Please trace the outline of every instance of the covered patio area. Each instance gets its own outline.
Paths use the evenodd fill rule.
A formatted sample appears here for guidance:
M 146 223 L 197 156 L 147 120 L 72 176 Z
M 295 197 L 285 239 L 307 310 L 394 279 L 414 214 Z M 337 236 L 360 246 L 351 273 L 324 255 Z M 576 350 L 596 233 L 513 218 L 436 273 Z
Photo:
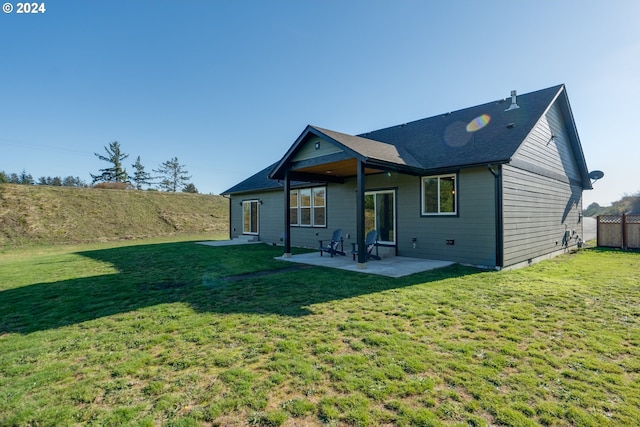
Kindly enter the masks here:
M 397 278 L 434 269 L 449 266 L 455 262 L 413 258 L 397 256 L 390 257 L 368 262 L 365 268 L 358 267 L 358 263 L 353 260 L 351 256 L 320 256 L 319 252 L 313 252 L 309 253 L 278 257 L 275 259 L 296 263 L 333 268 L 351 271 Z
M 294 207 L 294 224 L 299 225 L 295 216 L 295 211 L 300 208 L 296 198 L 292 207 L 291 200 L 292 182 L 345 184 L 347 178 L 356 178 L 355 197 L 343 200 L 347 203 L 353 203 L 353 214 L 355 218 L 355 242 L 359 248 L 365 247 L 365 236 L 373 224 L 367 225 L 365 208 L 366 187 L 365 183 L 367 175 L 398 172 L 405 174 L 421 175 L 425 172 L 420 163 L 406 149 L 391 144 L 324 129 L 309 125 L 298 138 L 282 159 L 274 166 L 269 175 L 269 179 L 282 181 L 284 193 L 284 258 L 291 257 L 291 233 L 292 221 L 291 212 Z M 387 198 L 388 212 L 385 218 L 388 225 L 377 227 L 389 231 L 384 233 L 377 229 L 379 236 L 384 236 L 395 246 L 396 225 L 395 220 L 395 208 L 390 208 L 395 202 Z M 364 252 L 360 251 L 357 255 L 357 266 L 358 272 L 369 267 Z M 382 270 L 384 266 L 377 266 L 376 270 Z M 395 189 L 387 190 L 395 195 Z M 310 226 L 312 222 L 308 221 L 305 225 Z

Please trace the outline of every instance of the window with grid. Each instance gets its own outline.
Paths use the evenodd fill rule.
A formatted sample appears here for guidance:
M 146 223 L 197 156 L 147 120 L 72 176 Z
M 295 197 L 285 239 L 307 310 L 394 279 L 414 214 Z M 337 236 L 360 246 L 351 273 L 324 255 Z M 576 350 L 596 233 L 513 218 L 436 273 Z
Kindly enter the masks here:
M 306 188 L 291 190 L 290 195 L 290 224 L 293 226 L 322 227 L 326 227 L 326 187 L 314 187 L 312 188 Z

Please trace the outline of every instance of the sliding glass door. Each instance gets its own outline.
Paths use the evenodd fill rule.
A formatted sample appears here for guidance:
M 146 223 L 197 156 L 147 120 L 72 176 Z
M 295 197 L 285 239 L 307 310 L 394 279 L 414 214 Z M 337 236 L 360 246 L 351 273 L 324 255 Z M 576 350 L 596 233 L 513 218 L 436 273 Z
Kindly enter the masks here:
M 375 229 L 378 231 L 378 239 L 379 243 L 396 244 L 396 238 L 395 201 L 395 190 L 383 190 L 379 191 L 365 192 L 365 233 Z

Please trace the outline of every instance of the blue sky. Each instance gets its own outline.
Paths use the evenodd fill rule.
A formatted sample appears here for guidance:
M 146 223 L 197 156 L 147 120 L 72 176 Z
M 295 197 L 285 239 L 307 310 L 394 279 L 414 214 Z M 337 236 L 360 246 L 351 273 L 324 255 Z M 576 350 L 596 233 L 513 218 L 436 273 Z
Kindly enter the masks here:
M 115 139 L 129 155 L 128 170 L 139 154 L 148 171 L 174 156 L 185 165 L 200 192 L 218 194 L 280 158 L 308 124 L 356 134 L 508 97 L 511 89 L 523 93 L 565 83 L 589 170 L 600 169 L 607 175 L 584 195 L 584 207 L 595 201 L 604 206 L 626 194 L 640 192 L 640 143 L 636 126 L 640 126 L 640 1 L 548 0 L 525 1 L 291 0 L 231 1 L 128 0 L 48 0 L 45 14 L 16 14 L 17 1 L 8 0 L 15 8 L 11 14 L 0 13 L 0 170 L 17 173 L 24 169 L 34 176 L 78 176 L 90 183 L 90 174 L 108 165 L 93 155 Z

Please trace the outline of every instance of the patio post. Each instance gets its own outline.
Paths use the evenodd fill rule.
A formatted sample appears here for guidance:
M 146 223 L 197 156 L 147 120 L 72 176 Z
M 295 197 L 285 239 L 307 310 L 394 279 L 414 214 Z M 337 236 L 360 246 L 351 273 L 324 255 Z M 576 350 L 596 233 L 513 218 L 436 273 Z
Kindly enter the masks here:
M 356 222 L 357 226 L 356 231 L 356 240 L 358 248 L 358 255 L 357 266 L 362 269 L 366 268 L 365 232 L 365 169 L 363 161 L 359 159 L 357 161 L 357 181 L 356 216 L 357 214 Z
M 285 247 L 283 257 L 288 258 L 292 257 L 291 250 L 290 225 L 290 180 L 288 171 L 286 171 L 284 179 L 284 245 Z

